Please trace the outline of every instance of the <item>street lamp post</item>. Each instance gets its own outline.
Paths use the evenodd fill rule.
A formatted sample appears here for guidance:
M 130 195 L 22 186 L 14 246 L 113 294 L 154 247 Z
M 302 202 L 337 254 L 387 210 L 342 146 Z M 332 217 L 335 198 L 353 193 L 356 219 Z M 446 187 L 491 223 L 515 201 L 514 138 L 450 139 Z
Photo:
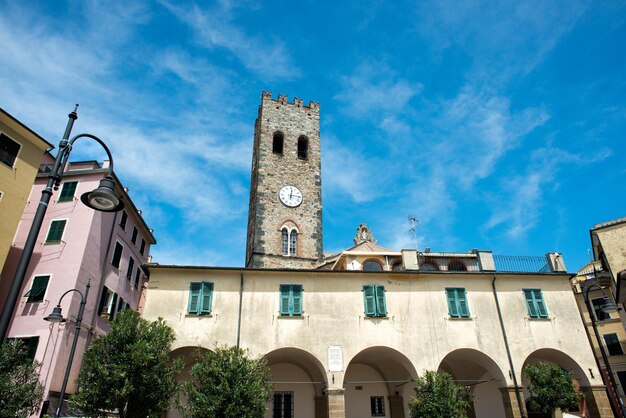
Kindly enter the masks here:
M 598 331 L 595 319 L 595 313 L 592 308 L 589 299 L 589 292 L 592 288 L 596 288 L 602 291 L 603 295 L 603 302 L 599 309 L 606 313 L 617 312 L 620 308 L 612 301 L 608 298 L 603 288 L 595 283 L 584 287 L 583 294 L 588 312 L 592 323 L 592 327 L 597 340 L 601 355 L 607 371 L 608 379 L 617 400 L 620 410 L 621 416 L 626 418 L 626 409 L 619 395 L 612 371 Z
M 113 161 L 110 151 L 104 142 L 96 136 L 84 133 L 75 136 L 68 141 L 74 122 L 77 118 L 77 106 L 68 116 L 69 118 L 64 135 L 59 144 L 59 149 L 52 169 L 48 177 L 48 183 L 43 191 L 23 250 L 5 303 L 0 316 L 0 345 L 7 336 L 9 324 L 18 299 L 35 246 L 53 190 L 57 190 L 60 184 L 74 143 L 77 139 L 85 137 L 95 140 L 105 149 L 110 162 L 107 175 L 101 180 L 98 188 L 81 196 L 81 201 L 92 209 L 105 212 L 115 212 L 121 210 L 124 205 L 115 192 L 115 182 L 112 176 L 113 170 Z
M 45 317 L 44 320 L 54 323 L 61 323 L 67 320 L 62 316 L 60 304 L 64 296 L 71 292 L 77 292 L 81 297 L 80 307 L 76 319 L 76 325 L 74 337 L 70 351 L 65 373 L 60 393 L 58 406 L 55 411 L 54 418 L 58 418 L 59 416 L 69 377 L 77 343 L 80 332 L 84 309 L 89 291 L 90 285 L 90 281 L 88 281 L 84 296 L 79 290 L 75 289 L 68 290 L 61 296 L 57 305 L 49 316 Z

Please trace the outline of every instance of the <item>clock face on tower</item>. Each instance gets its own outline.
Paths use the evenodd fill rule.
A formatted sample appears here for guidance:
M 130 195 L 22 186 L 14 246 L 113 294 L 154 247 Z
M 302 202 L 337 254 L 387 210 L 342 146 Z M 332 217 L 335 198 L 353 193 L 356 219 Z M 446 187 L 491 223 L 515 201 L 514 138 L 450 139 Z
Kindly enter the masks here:
M 296 186 L 286 185 L 280 189 L 279 194 L 280 201 L 284 204 L 289 207 L 295 207 L 299 206 L 302 202 L 303 198 L 302 193 Z

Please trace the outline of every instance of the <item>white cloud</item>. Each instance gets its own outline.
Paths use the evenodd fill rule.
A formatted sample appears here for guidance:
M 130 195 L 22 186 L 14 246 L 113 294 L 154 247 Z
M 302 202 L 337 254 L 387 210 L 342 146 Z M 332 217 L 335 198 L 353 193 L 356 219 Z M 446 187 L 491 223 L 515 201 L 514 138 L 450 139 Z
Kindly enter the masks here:
M 414 83 L 399 77 L 383 63 L 375 63 L 367 61 L 359 65 L 352 75 L 341 77 L 342 91 L 336 95 L 335 99 L 344 103 L 344 109 L 346 113 L 354 117 L 365 118 L 380 122 L 387 116 L 399 113 L 407 107 L 408 102 L 422 91 L 423 86 L 418 83 Z
M 323 163 L 323 183 L 326 192 L 333 194 L 333 198 L 338 201 L 344 201 L 347 197 L 354 202 L 363 203 L 374 200 L 385 193 L 385 184 L 389 179 L 390 171 L 383 168 L 378 160 L 367 158 L 365 153 L 358 149 L 342 146 L 339 140 L 329 135 L 324 135 Z
M 500 183 L 499 195 L 508 195 L 507 199 L 494 199 L 492 204 L 493 210 L 492 214 L 483 227 L 484 232 L 501 228 L 507 237 L 513 239 L 519 239 L 525 237 L 529 230 L 535 227 L 541 216 L 543 197 L 545 193 L 556 193 L 560 186 L 558 173 L 565 169 L 572 170 L 579 166 L 598 163 L 611 156 L 611 151 L 606 148 L 600 148 L 591 155 L 573 153 L 550 146 L 533 150 L 530 157 L 531 161 L 524 175 L 518 175 L 503 179 Z
M 249 35 L 241 28 L 232 23 L 233 9 L 228 2 L 223 2 L 220 8 L 204 9 L 197 5 L 190 6 L 178 6 L 165 1 L 160 2 L 180 20 L 192 28 L 198 44 L 208 49 L 219 48 L 224 48 L 240 60 L 245 67 L 265 77 L 276 79 L 294 78 L 300 76 L 300 70 L 292 61 L 289 53 L 281 40 Z
M 478 1 L 437 0 L 419 2 L 416 12 L 416 30 L 427 39 L 435 52 L 440 54 L 452 46 L 460 47 L 473 61 L 473 68 L 467 78 L 472 81 L 482 80 L 488 85 L 500 84 L 531 72 L 569 33 L 592 2 L 585 0 L 574 0 L 567 2 L 566 8 L 561 2 L 547 2 L 539 0 L 520 2 L 512 0 L 506 0 L 494 3 L 486 0 Z

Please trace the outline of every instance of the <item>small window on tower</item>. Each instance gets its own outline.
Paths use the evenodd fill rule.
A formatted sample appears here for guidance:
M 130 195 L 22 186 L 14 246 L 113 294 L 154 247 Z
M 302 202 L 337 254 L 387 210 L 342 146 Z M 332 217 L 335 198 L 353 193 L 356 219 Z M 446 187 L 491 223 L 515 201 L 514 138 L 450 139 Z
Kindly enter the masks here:
M 283 153 L 284 136 L 282 132 L 278 131 L 277 130 L 274 134 L 273 139 L 273 153 L 282 155 Z
M 308 159 L 308 139 L 304 136 L 300 136 L 298 139 L 298 158 L 304 160 Z

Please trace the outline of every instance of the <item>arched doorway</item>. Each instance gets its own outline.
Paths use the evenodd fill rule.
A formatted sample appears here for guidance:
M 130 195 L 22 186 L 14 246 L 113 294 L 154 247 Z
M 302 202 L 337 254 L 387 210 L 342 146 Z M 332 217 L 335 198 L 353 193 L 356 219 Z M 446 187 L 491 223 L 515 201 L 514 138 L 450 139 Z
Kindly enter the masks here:
M 312 354 L 304 350 L 293 347 L 276 349 L 264 356 L 270 368 L 274 385 L 274 396 L 269 405 L 266 417 L 271 418 L 328 418 L 328 404 L 325 391 L 327 387 L 326 376 L 323 364 Z
M 187 381 L 191 379 L 190 373 L 191 367 L 195 364 L 197 355 L 204 352 L 211 351 L 205 348 L 197 346 L 196 347 L 185 346 L 176 349 L 170 352 L 169 355 L 170 359 L 182 358 L 184 366 L 183 369 L 175 378 L 180 383 Z M 172 406 L 169 411 L 165 415 L 166 418 L 182 418 L 182 416 L 175 406 Z M 187 401 L 185 395 L 181 394 L 180 400 L 183 404 Z
M 521 375 L 521 381 L 524 388 L 524 400 L 526 405 L 529 418 L 540 418 L 545 416 L 528 408 L 528 400 L 530 397 L 530 393 L 527 389 L 528 385 L 528 380 L 523 371 L 524 367 L 528 364 L 535 364 L 541 362 L 546 362 L 558 364 L 562 368 L 571 372 L 574 376 L 574 382 L 577 387 L 581 389 L 585 396 L 584 400 L 580 403 L 578 411 L 569 411 L 572 412 L 586 412 L 587 416 L 601 416 L 594 413 L 597 409 L 596 402 L 592 393 L 587 390 L 590 385 L 588 377 L 578 363 L 568 355 L 556 349 L 544 348 L 532 352 L 526 359 L 522 368 Z
M 474 396 L 474 402 L 470 417 L 491 418 L 497 418 L 506 416 L 501 388 L 506 388 L 506 381 L 500 367 L 487 355 L 477 350 L 467 348 L 455 350 L 447 354 L 441 362 L 438 369 L 439 372 L 443 371 L 449 373 L 457 383 L 466 386 Z
M 414 378 L 416 374 L 414 367 L 407 357 L 395 350 L 387 347 L 379 346 L 368 348 L 360 352 L 352 358 L 348 364 L 344 378 L 345 414 L 346 418 L 358 418 L 374 416 L 392 418 L 403 418 L 408 417 L 408 401 L 414 393 Z

